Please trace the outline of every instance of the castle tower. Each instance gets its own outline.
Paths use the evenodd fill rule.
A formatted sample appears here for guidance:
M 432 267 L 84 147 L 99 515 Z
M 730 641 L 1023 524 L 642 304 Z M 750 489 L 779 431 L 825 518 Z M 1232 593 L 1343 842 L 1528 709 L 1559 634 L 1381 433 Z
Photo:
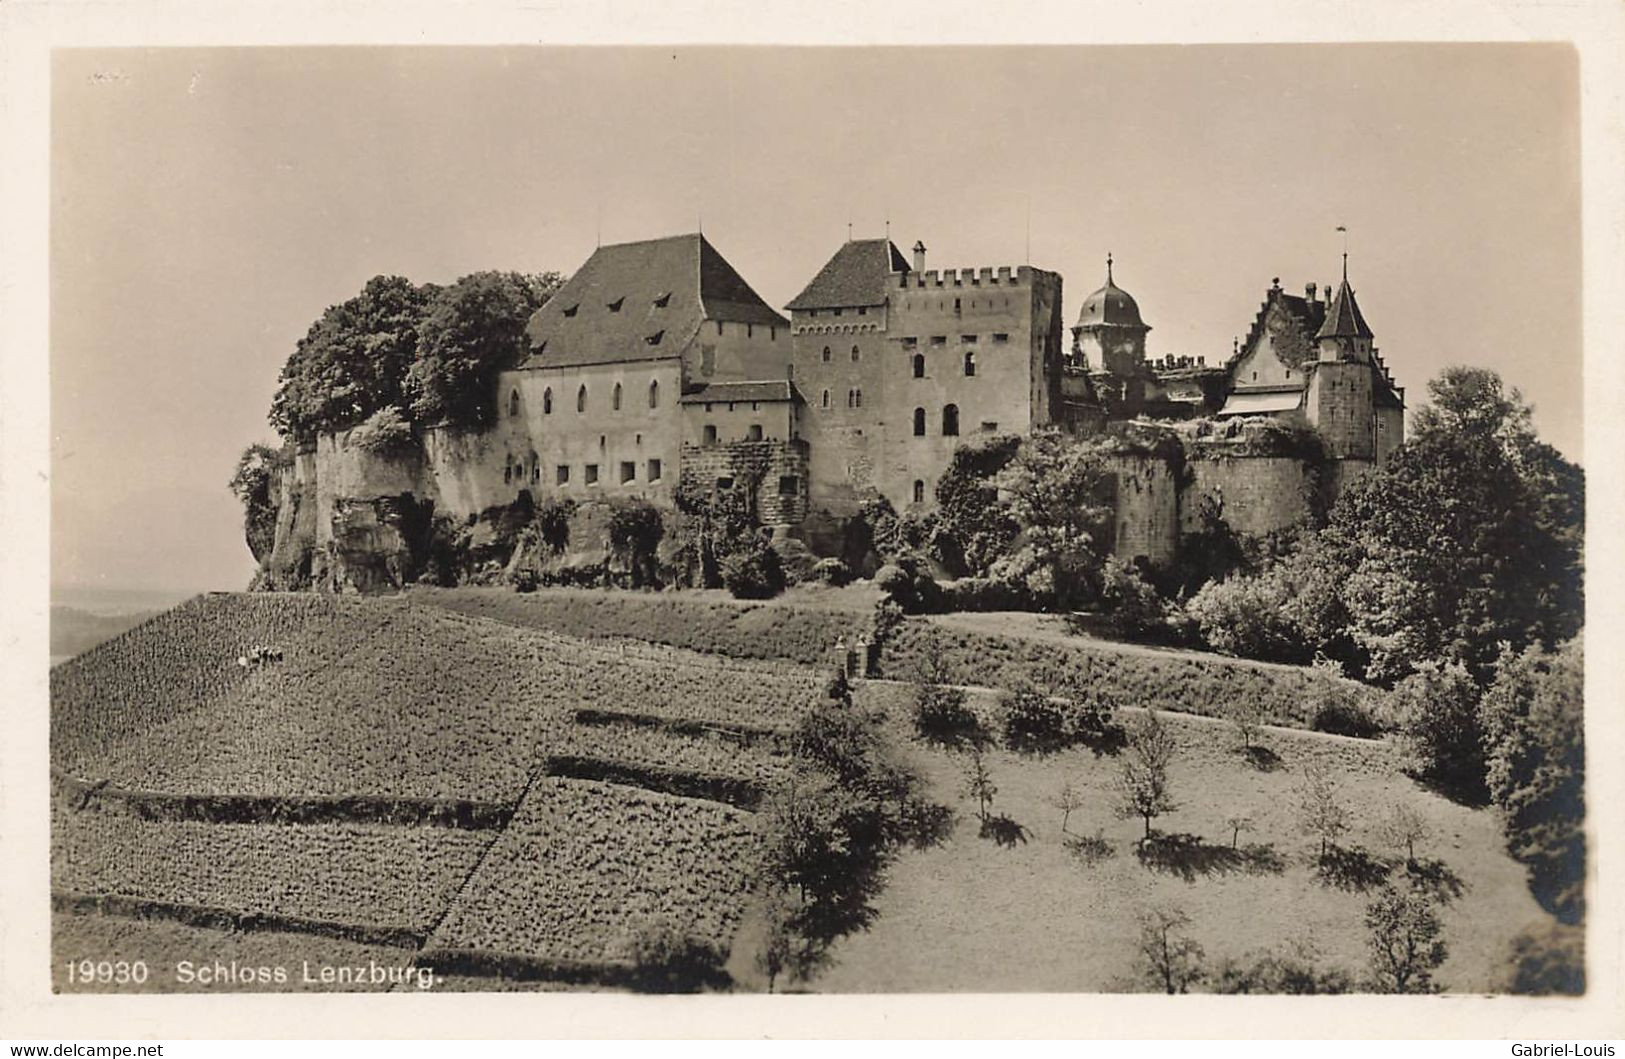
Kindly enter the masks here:
M 1077 323 L 1072 329 L 1073 339 L 1072 355 L 1074 366 L 1093 373 L 1104 372 L 1111 377 L 1100 385 L 1108 400 L 1120 413 L 1134 415 L 1143 403 L 1146 347 L 1146 334 L 1151 328 L 1143 322 L 1135 299 L 1115 284 L 1112 272 L 1112 258 L 1108 254 L 1106 283 L 1085 299 Z
M 1358 307 L 1347 277 L 1347 260 L 1345 255 L 1343 280 L 1316 335 L 1318 355 L 1304 408 L 1309 422 L 1320 434 L 1331 458 L 1341 460 L 1375 460 L 1379 458 L 1378 429 L 1374 389 L 1378 377 L 1373 360 L 1372 333 Z

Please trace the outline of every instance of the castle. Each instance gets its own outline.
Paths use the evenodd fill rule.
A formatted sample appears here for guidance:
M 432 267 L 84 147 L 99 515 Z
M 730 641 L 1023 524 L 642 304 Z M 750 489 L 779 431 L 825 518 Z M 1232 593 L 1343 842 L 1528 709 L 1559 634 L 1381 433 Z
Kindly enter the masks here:
M 927 270 L 923 242 L 907 257 L 888 239 L 848 240 L 780 313 L 768 305 L 702 234 L 600 246 L 527 324 L 528 356 L 499 377 L 497 424 L 474 434 L 429 429 L 420 455 L 400 466 L 326 436 L 293 468 L 291 487 L 316 499 L 304 505 L 315 550 L 343 550 L 343 537 L 370 541 L 392 517 L 374 502 L 356 527 L 356 505 L 410 494 L 437 512 L 467 518 L 518 499 L 643 497 L 665 507 L 682 481 L 703 491 L 753 482 L 757 511 L 779 538 L 799 538 L 823 554 L 864 500 L 879 493 L 899 511 L 927 510 L 956 447 L 971 435 L 1020 434 L 1051 426 L 1080 436 L 1156 432 L 1180 438 L 1178 459 L 1146 449 L 1116 457 L 1116 554 L 1167 563 L 1213 509 L 1240 533 L 1261 534 L 1289 527 L 1335 495 L 1349 476 L 1381 463 L 1403 439 L 1403 395 L 1382 362 L 1346 274 L 1335 291 L 1309 284 L 1302 298 L 1271 285 L 1245 336 L 1221 364 L 1198 357 L 1148 357 L 1147 326 L 1133 297 L 1116 285 L 1109 257 L 1104 285 L 1087 297 L 1064 343 L 1061 275 L 1029 266 Z M 1271 424 L 1289 424 L 1319 439 L 1317 456 L 1249 443 Z

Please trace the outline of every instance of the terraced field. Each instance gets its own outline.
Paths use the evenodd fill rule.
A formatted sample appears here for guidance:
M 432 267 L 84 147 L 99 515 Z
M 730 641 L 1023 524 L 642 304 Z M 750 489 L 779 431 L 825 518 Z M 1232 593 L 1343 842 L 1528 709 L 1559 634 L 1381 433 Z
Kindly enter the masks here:
M 178 963 L 268 961 L 292 969 L 306 960 L 389 962 L 442 970 L 463 989 L 510 977 L 613 985 L 626 979 L 633 937 L 651 925 L 672 928 L 726 950 L 749 904 L 756 841 L 751 807 L 783 773 L 786 764 L 774 738 L 823 695 L 818 672 L 778 662 L 747 662 L 627 641 L 587 641 L 404 601 L 225 595 L 199 598 L 53 671 L 56 741 L 52 879 L 57 960 L 137 958 L 155 963 L 148 990 L 208 988 L 176 976 Z M 283 661 L 243 668 L 236 655 L 259 645 L 281 647 Z M 61 978 L 58 989 L 107 988 Z M 297 980 L 241 988 L 300 988 Z

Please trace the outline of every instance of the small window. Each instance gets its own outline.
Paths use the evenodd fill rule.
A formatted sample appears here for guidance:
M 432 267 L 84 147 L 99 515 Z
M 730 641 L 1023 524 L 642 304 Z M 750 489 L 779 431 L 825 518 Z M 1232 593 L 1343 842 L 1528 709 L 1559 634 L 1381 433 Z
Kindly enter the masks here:
M 568 306 L 563 311 L 563 316 L 567 318 L 573 318 L 577 313 L 579 308 L 579 304 Z
M 996 433 L 998 429 L 998 425 L 997 421 L 984 421 L 980 424 L 980 428 L 983 433 Z
M 924 436 L 926 432 L 926 411 L 922 408 L 918 407 L 914 410 L 913 419 L 913 432 L 914 436 Z
M 593 485 L 597 484 L 599 475 L 599 469 L 598 464 L 594 463 L 585 464 L 584 473 L 584 483 L 587 485 Z
M 611 313 L 618 313 L 621 309 L 624 302 L 624 296 L 606 304 Z
M 867 311 L 866 307 L 859 306 L 856 313 L 860 316 L 865 316 Z
M 954 310 L 956 314 L 962 311 L 961 298 L 954 298 Z M 958 282 L 956 279 L 956 286 Z
M 863 400 L 861 388 L 859 388 L 854 390 L 854 407 L 861 408 L 863 405 Z
M 645 340 L 648 345 L 655 346 L 660 344 L 663 338 L 664 331 L 660 330 L 649 336 L 647 336 Z
M 620 464 L 620 481 L 622 484 L 629 483 L 635 480 L 636 466 L 635 461 L 622 461 Z
M 711 413 L 713 410 L 713 406 L 711 402 L 705 402 L 704 407 L 704 411 L 707 413 Z
M 912 373 L 914 378 L 925 378 L 925 359 L 923 355 L 916 353 L 912 358 Z
M 716 331 L 718 335 L 722 335 L 724 332 L 724 322 L 719 320 L 720 321 L 716 321 Z
M 912 489 L 913 495 L 913 503 L 920 504 L 924 502 L 925 494 L 925 485 L 923 480 L 914 480 Z
M 552 392 L 550 387 L 544 389 L 543 400 L 543 410 L 544 414 L 551 414 L 552 410 L 553 400 Z
M 964 375 L 968 377 L 972 377 L 976 375 L 976 359 L 974 351 L 967 350 L 964 354 L 963 359 L 963 365 Z
M 759 410 L 759 402 L 755 401 L 751 401 L 751 409 L 753 412 Z
M 993 340 L 996 344 L 1003 344 L 1008 342 L 1009 338 L 1008 333 L 994 333 Z
M 912 349 L 917 347 L 918 343 L 918 338 L 915 336 L 910 336 L 902 338 L 902 344 L 905 349 Z
M 713 424 L 706 424 L 703 431 L 704 445 L 716 445 L 718 438 L 717 427 Z
M 664 308 L 668 306 L 671 295 L 670 292 L 665 292 L 654 299 L 653 304 L 654 308 Z
M 789 362 L 786 366 L 786 379 L 793 382 L 794 376 L 794 364 Z
M 840 308 L 835 308 L 833 311 L 833 315 L 837 317 L 841 316 L 844 311 Z
M 964 344 L 975 344 L 978 340 L 978 335 L 972 334 L 961 335 L 960 341 Z
M 933 346 L 942 346 L 946 345 L 946 336 L 932 336 L 929 343 Z
M 831 350 L 829 346 L 824 346 L 822 352 L 822 360 L 825 364 L 831 362 Z
M 715 487 L 718 492 L 726 492 L 734 489 L 734 479 L 730 476 L 723 476 L 717 478 L 715 482 Z
M 657 380 L 650 382 L 648 397 L 648 405 L 651 409 L 659 407 L 659 385 Z
M 735 411 L 735 402 L 730 401 L 728 404 L 728 412 L 731 413 Z
M 505 484 L 511 484 L 513 477 L 513 466 L 510 460 L 505 466 L 504 478 Z
M 555 473 L 555 477 L 556 485 L 563 486 L 567 485 L 570 480 L 570 465 L 561 464 L 556 466 Z
M 622 405 L 623 389 L 622 384 L 617 382 L 614 387 L 612 394 L 612 408 L 615 412 L 621 410 Z
M 791 475 L 779 477 L 778 495 L 782 497 L 792 497 L 799 494 L 799 477 Z
M 586 411 L 587 395 L 587 388 L 582 384 L 578 389 L 577 402 L 576 401 L 578 413 Z
M 759 441 L 763 440 L 763 427 L 759 424 L 751 424 L 748 430 L 747 438 L 751 441 Z
M 748 323 L 747 324 L 747 338 L 753 337 L 753 325 Z
M 647 480 L 651 482 L 661 481 L 662 476 L 662 461 L 659 459 L 649 459 L 647 462 Z
M 942 435 L 947 436 L 957 436 L 959 432 L 959 412 L 956 404 L 949 404 L 944 407 L 942 415 Z
M 539 483 L 540 479 L 540 467 L 538 454 L 532 451 L 530 455 L 531 479 L 533 483 Z
M 517 416 L 519 412 L 520 403 L 518 391 L 516 389 L 511 392 L 509 406 L 509 416 Z
M 776 325 L 774 326 L 770 326 L 770 341 L 776 341 Z
M 855 363 L 859 361 L 860 357 L 860 350 L 858 345 L 852 346 L 850 355 L 851 361 Z
M 821 406 L 826 409 L 830 407 L 830 390 L 825 389 L 822 391 Z

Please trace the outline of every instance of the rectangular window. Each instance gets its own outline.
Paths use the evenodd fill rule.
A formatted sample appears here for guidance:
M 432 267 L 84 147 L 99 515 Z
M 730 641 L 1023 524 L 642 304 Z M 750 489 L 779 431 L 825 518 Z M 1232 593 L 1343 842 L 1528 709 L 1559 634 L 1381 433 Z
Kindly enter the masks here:
M 1006 333 L 995 333 L 993 336 L 993 341 L 1000 344 L 1007 343 L 1009 339 L 1009 335 Z
M 946 336 L 931 336 L 931 346 L 941 346 L 945 345 L 947 340 Z
M 660 481 L 662 477 L 662 464 L 660 459 L 649 459 L 647 462 L 647 480 L 651 482 Z
M 978 340 L 978 336 L 974 334 L 961 335 L 961 342 L 965 344 L 975 344 Z
M 902 339 L 902 344 L 905 349 L 912 349 L 917 347 L 918 343 L 918 338 L 914 336 L 907 336 Z
M 841 308 L 835 308 L 833 311 L 833 315 L 837 317 L 841 316 L 843 311 Z
M 998 429 L 998 423 L 995 421 L 983 421 L 980 425 L 982 432 L 987 433 L 996 433 Z
M 796 476 L 780 476 L 779 481 L 779 495 L 782 497 L 792 497 L 798 495 L 799 491 L 799 478 Z
M 634 461 L 622 461 L 620 464 L 620 482 L 624 484 L 635 480 L 636 466 Z
M 867 308 L 860 306 L 857 311 L 858 315 L 862 316 L 866 315 Z
M 585 464 L 584 475 L 584 483 L 587 485 L 593 485 L 597 484 L 599 475 L 599 468 L 597 464 L 593 463 Z
M 567 485 L 570 480 L 570 465 L 556 465 L 556 484 L 562 486 Z

